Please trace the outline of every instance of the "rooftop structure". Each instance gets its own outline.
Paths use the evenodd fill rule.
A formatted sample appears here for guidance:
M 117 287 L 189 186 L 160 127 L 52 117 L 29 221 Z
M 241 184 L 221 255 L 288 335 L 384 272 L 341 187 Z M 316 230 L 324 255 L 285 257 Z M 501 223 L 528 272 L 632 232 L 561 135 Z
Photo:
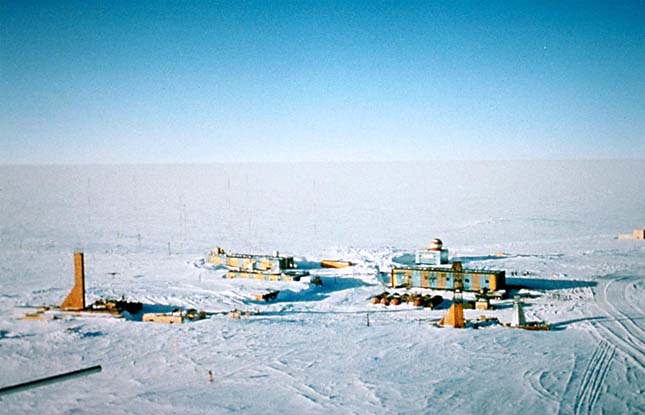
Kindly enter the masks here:
M 448 250 L 443 248 L 443 242 L 438 238 L 434 238 L 429 247 L 424 248 L 420 249 L 415 252 L 415 263 L 419 265 L 440 265 L 448 263 Z

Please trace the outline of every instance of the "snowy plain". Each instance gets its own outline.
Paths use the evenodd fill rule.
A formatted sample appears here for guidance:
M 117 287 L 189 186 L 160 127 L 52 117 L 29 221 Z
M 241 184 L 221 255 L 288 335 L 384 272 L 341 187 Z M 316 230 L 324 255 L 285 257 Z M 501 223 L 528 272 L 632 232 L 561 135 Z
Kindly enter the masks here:
M 55 166 L 0 166 L 0 387 L 100 363 L 104 370 L 99 374 L 0 397 L 0 413 L 109 413 L 113 414 L 310 413 L 366 414 L 379 413 L 645 414 L 645 241 L 615 239 L 617 235 L 645 225 L 645 171 L 642 160 L 626 161 L 550 161 L 382 163 L 266 163 L 197 165 Z M 552 323 L 551 332 L 532 332 L 495 326 L 460 330 L 433 326 L 446 311 L 369 304 L 369 298 L 385 289 L 376 273 L 397 258 L 427 244 L 439 236 L 454 257 L 470 267 L 506 270 L 510 283 L 522 285 L 527 317 Z M 191 307 L 209 311 L 258 310 L 259 314 L 237 320 L 221 315 L 182 325 L 149 324 L 125 319 L 86 317 L 44 321 L 21 320 L 27 306 L 60 303 L 73 284 L 73 251 L 84 250 L 88 299 L 124 296 L 152 308 Z M 349 259 L 358 265 L 344 270 L 310 270 L 325 282 L 319 289 L 304 282 L 265 282 L 223 279 L 224 270 L 205 267 L 200 262 L 215 245 L 231 251 L 292 254 L 303 268 L 323 258 Z M 467 319 L 484 314 L 510 321 L 511 300 L 502 300 L 495 311 L 466 310 Z M 276 303 L 258 303 L 251 295 L 268 288 L 281 290 Z

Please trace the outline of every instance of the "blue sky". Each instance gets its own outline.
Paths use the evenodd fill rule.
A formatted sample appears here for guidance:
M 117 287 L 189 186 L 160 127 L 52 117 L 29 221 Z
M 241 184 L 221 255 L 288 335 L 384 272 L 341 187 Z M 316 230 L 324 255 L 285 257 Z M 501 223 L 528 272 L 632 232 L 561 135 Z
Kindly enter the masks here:
M 644 2 L 492 1 L 439 2 L 315 1 L 130 2 L 116 1 L 0 1 L 0 163 L 90 163 L 373 160 L 642 158 L 645 153 L 645 6 Z

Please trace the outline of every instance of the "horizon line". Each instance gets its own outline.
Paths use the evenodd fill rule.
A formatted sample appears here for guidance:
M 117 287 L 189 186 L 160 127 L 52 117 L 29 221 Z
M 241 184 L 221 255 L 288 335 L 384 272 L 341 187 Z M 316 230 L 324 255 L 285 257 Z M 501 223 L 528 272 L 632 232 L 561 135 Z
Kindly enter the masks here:
M 246 160 L 232 161 L 228 160 L 212 161 L 199 161 L 195 162 L 187 161 L 164 161 L 152 162 L 148 161 L 132 162 L 36 162 L 14 163 L 4 163 L 0 162 L 0 167 L 54 167 L 77 166 L 139 166 L 143 165 L 156 166 L 189 165 L 224 165 L 247 164 L 361 164 L 414 163 L 449 162 L 471 162 L 475 163 L 484 162 L 574 162 L 591 162 L 624 161 L 634 162 L 639 161 L 645 161 L 645 158 L 631 157 L 629 158 L 574 158 L 570 159 L 566 158 L 559 159 L 543 158 L 536 158 L 532 159 L 526 158 L 492 159 L 404 159 L 382 160 Z

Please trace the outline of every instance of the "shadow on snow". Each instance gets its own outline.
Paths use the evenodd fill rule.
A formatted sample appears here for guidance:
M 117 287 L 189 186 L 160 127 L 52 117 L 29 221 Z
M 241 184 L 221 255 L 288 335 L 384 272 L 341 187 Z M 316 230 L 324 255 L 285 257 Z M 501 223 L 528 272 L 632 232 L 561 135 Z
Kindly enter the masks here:
M 550 279 L 528 278 L 512 278 L 507 277 L 506 280 L 507 289 L 511 290 L 525 288 L 541 290 L 551 290 L 570 289 L 579 288 L 594 287 L 597 285 L 597 281 L 574 280 L 560 280 Z
M 271 303 L 281 303 L 286 302 L 290 303 L 301 302 L 321 301 L 326 299 L 333 293 L 373 285 L 359 279 L 343 277 L 331 277 L 321 276 L 322 285 L 318 286 L 312 285 L 307 289 L 300 291 L 292 291 L 288 289 L 281 290 L 276 300 Z M 261 301 L 253 300 L 249 300 L 249 303 L 264 303 Z

